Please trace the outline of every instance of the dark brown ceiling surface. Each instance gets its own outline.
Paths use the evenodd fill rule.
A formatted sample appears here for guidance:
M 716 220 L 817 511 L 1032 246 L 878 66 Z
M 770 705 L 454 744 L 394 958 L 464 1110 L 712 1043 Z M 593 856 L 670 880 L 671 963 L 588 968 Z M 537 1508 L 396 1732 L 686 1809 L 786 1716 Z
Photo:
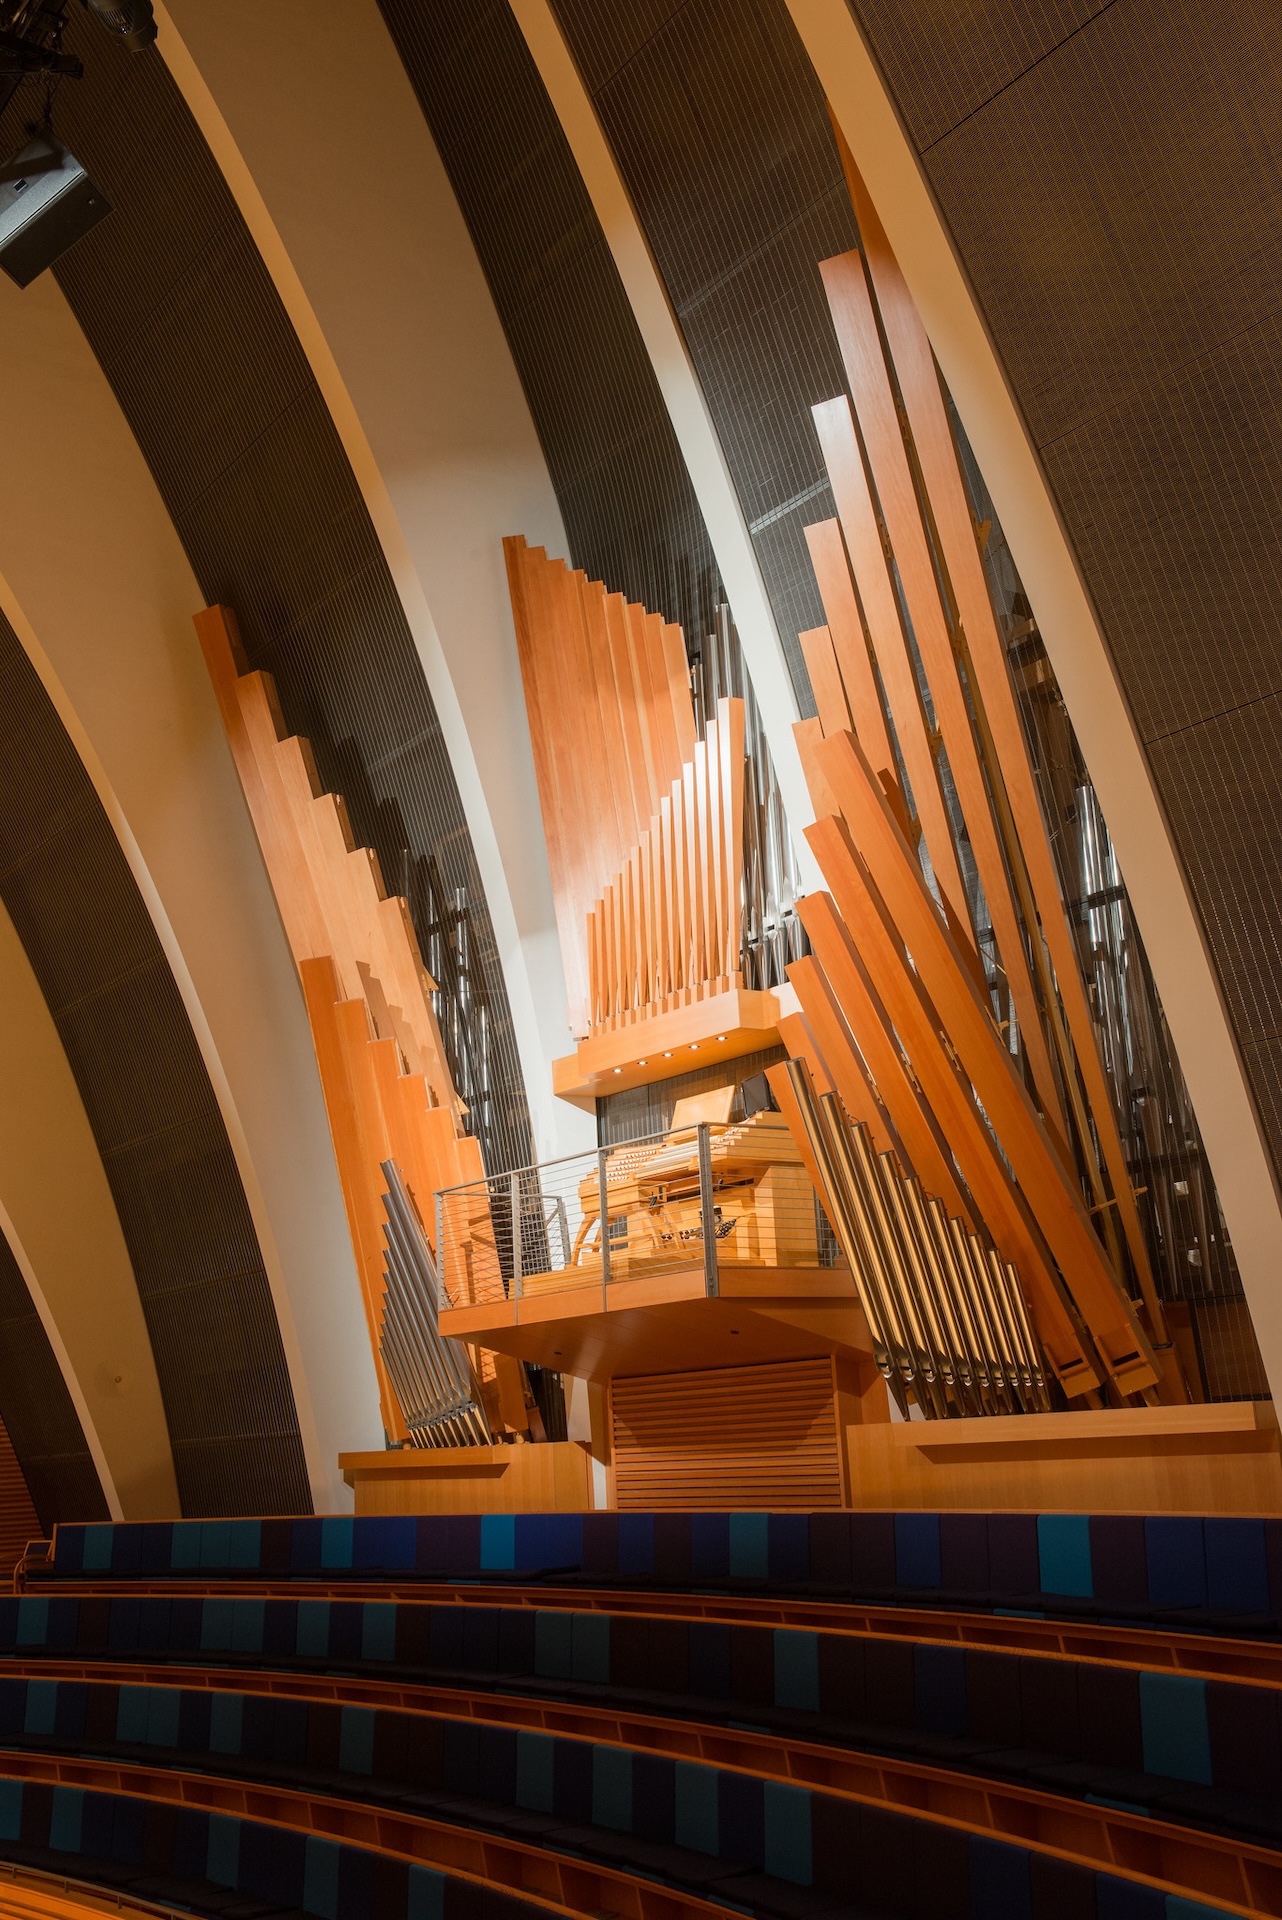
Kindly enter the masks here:
M 1269 0 L 1113 0 L 1106 6 L 1021 0 L 853 0 L 949 226 L 1042 459 L 1128 696 L 1191 881 L 1276 1159 L 1282 1164 L 1282 11 Z
M 818 271 L 818 261 L 856 245 L 857 229 L 821 90 L 782 0 L 650 0 L 641 8 L 620 8 L 611 0 L 553 0 L 553 5 L 606 132 L 683 331 L 750 531 L 803 712 L 814 710 L 796 635 L 824 620 L 803 536 L 804 527 L 835 510 L 810 415 L 811 405 L 845 391 L 844 374 Z
M 379 0 L 381 11 L 413 85 L 471 234 L 522 381 L 564 519 L 572 563 L 631 599 L 682 623 L 692 648 L 712 626 L 720 590 L 715 557 L 652 366 L 588 193 L 507 0 L 462 6 L 458 0 Z
M 207 601 L 234 606 L 252 665 L 274 672 L 289 727 L 311 739 L 324 785 L 344 794 L 357 841 L 376 849 L 389 888 L 407 893 L 426 963 L 441 987 L 440 1017 L 451 1064 L 492 1171 L 533 1159 L 528 1110 L 502 968 L 457 785 L 412 635 L 359 487 L 292 325 L 221 173 L 159 54 L 121 51 L 76 8 L 67 37 L 85 61 L 86 78 L 59 91 L 54 123 L 106 192 L 115 210 L 54 269 L 147 459 Z
M 56 1024 L 100 1151 L 139 1289 L 165 1409 L 182 1509 L 186 1515 L 310 1512 L 308 1481 L 293 1396 L 266 1274 L 235 1160 L 186 1010 L 134 878 L 88 775 L 13 629 L 0 615 L 0 891 Z M 91 1518 L 97 1481 L 76 1416 L 18 1270 L 0 1241 L 0 1408 L 41 1516 Z M 29 1386 L 19 1386 L 13 1374 L 29 1367 Z

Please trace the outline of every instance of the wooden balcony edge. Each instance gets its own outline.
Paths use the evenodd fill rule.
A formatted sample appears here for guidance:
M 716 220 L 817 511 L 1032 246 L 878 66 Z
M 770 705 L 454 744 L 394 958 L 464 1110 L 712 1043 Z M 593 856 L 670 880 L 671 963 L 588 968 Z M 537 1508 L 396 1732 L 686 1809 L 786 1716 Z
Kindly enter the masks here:
M 1060 1450 L 1067 1446 L 1107 1442 L 1144 1446 L 1154 1439 L 1239 1434 L 1278 1434 L 1277 1416 L 1269 1402 L 1241 1401 L 1213 1404 L 1107 1409 L 949 1420 L 894 1423 L 890 1430 L 895 1445 L 922 1450 L 1045 1446 Z

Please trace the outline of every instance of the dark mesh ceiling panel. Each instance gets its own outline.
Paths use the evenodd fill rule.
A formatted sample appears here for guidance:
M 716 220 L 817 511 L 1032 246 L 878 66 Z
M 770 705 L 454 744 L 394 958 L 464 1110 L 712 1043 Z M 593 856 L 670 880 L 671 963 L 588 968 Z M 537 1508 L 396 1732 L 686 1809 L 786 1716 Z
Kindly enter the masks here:
M 844 374 L 818 271 L 819 261 L 856 245 L 857 231 L 824 99 L 782 0 L 653 0 L 641 9 L 621 10 L 607 0 L 553 0 L 662 274 L 708 402 L 755 547 L 803 712 L 814 712 L 796 634 L 824 620 L 803 537 L 804 527 L 835 512 L 809 409 L 845 390 Z
M 0 1413 L 43 1528 L 47 1531 L 60 1522 L 106 1520 L 111 1515 L 73 1402 L 18 1263 L 7 1241 L 0 1234 Z
M 266 1275 L 240 1178 L 199 1048 L 149 914 L 88 775 L 12 628 L 0 616 L 0 890 L 57 1027 L 101 1154 L 141 1296 L 163 1398 L 183 1512 L 190 1515 L 311 1511 L 308 1483 L 293 1397 Z M 55 1419 L 57 1396 L 27 1317 L 9 1300 L 0 1271 L 0 1341 L 15 1337 L 49 1391 L 46 1408 L 6 1397 L 8 1358 L 0 1362 L 0 1408 L 43 1518 L 45 1496 L 86 1504 L 92 1470 L 65 1417 Z
M 490 285 L 534 418 L 565 522 L 572 563 L 627 597 L 682 623 L 691 646 L 710 630 L 720 592 L 715 559 L 672 426 L 612 257 L 560 127 L 506 0 L 463 6 L 456 0 L 380 0 L 380 5 L 441 154 Z
M 121 51 L 76 10 L 70 37 L 87 64 L 85 80 L 60 89 L 54 123 L 112 200 L 115 211 L 60 262 L 56 275 L 110 381 L 155 477 L 207 600 L 235 607 L 252 664 L 275 673 L 289 727 L 311 738 L 323 782 L 345 796 L 357 840 L 376 849 L 389 889 L 408 893 L 424 956 L 442 988 L 442 1022 L 455 1073 L 491 1170 L 530 1162 L 532 1146 L 522 1074 L 495 940 L 457 787 L 418 655 L 376 534 L 332 421 L 280 300 L 221 174 L 158 53 Z M 16 99 L 7 119 L 33 111 L 29 87 Z
M 953 60 L 949 11 L 930 0 L 855 0 L 855 8 L 920 152 L 1051 482 L 1143 738 L 1196 898 L 1276 1160 L 1282 1165 L 1282 808 L 1282 16 L 1271 0 L 1115 0 L 1109 5 L 990 0 L 951 11 L 966 57 Z

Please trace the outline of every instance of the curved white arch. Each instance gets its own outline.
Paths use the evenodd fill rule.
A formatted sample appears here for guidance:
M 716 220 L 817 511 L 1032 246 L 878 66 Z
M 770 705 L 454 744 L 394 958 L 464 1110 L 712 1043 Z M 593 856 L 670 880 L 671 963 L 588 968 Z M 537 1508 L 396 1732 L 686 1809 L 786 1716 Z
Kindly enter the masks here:
M 1274 1399 L 1282 1405 L 1282 1286 L 1277 1282 L 1282 1213 L 1277 1181 L 1202 927 L 1122 688 L 1038 459 L 948 232 L 871 54 L 845 0 L 786 0 L 791 13 L 894 249 L 965 427 L 1030 599 L 1103 809 L 1201 1128 Z
M 270 1282 L 298 1413 L 314 1503 L 320 1511 L 351 1508 L 336 1462 L 339 1451 L 383 1443 L 372 1358 L 302 995 L 190 618 L 203 599 L 151 477 L 102 371 L 51 275 L 22 292 L 0 280 L 0 399 L 4 407 L 5 457 L 0 464 L 0 604 L 39 673 L 117 833 L 182 994 L 232 1145 Z
M 158 9 L 160 49 L 237 201 L 292 321 L 345 448 L 391 570 L 429 685 L 460 792 L 503 965 L 539 1157 L 576 1150 L 595 1140 L 590 1118 L 552 1096 L 551 1063 L 571 1049 L 564 982 L 501 541 L 517 531 L 559 555 L 568 551 L 560 513 L 511 355 L 445 170 L 374 0 L 317 7 L 309 1 L 170 0 Z
M 173 1460 L 156 1371 L 135 1279 L 104 1168 L 69 1062 L 25 950 L 7 913 L 0 905 L 0 1225 L 23 1273 L 74 1403 L 114 1518 L 161 1519 L 179 1511 Z

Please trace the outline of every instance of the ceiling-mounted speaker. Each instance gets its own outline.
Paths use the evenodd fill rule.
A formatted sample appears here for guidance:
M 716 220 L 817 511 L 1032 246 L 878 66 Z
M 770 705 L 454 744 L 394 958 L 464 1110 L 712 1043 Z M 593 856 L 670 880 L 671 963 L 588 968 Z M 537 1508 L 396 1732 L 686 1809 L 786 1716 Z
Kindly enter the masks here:
M 40 135 L 0 169 L 0 267 L 20 288 L 28 285 L 112 210 L 110 202 L 72 153 L 49 134 Z

